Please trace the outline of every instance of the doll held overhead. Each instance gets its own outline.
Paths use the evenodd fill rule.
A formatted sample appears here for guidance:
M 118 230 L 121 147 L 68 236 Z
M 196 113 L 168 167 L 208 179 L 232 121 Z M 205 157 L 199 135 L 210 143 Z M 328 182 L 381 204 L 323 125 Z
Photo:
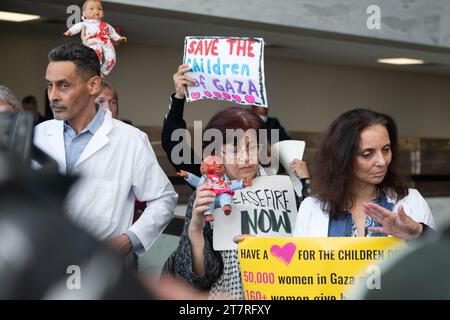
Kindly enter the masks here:
M 121 42 L 126 42 L 127 38 L 119 35 L 114 28 L 103 20 L 104 14 L 101 2 L 98 0 L 86 0 L 83 5 L 83 12 L 82 17 L 83 21 L 74 25 L 63 34 L 66 36 L 71 36 L 80 32 L 82 33 L 83 44 L 95 50 L 100 61 L 102 78 L 108 75 L 116 64 L 116 56 L 114 46 L 112 41 Z

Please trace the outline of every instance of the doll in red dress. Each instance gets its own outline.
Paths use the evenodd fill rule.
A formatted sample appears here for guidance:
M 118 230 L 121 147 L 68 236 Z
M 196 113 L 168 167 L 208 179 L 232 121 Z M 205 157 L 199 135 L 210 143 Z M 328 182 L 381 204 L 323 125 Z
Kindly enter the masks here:
M 205 184 L 210 186 L 210 190 L 214 191 L 216 195 L 216 198 L 214 202 L 210 204 L 210 209 L 205 212 L 205 221 L 214 221 L 213 213 L 215 208 L 220 206 L 226 215 L 230 214 L 232 210 L 232 203 L 234 192 L 235 190 L 250 186 L 252 183 L 251 179 L 235 180 L 229 180 L 225 173 L 225 166 L 221 158 L 217 156 L 208 156 L 202 161 L 200 169 L 203 177 L 198 177 L 191 173 L 182 170 L 176 174 L 182 177 L 193 187 L 198 187 Z

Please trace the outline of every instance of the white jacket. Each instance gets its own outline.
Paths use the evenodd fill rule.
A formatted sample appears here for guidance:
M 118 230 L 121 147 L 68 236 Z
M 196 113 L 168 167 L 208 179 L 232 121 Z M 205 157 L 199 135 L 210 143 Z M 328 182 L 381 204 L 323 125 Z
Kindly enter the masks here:
M 299 209 L 293 233 L 293 237 L 328 237 L 329 215 L 321 210 L 321 201 L 314 197 L 308 197 L 303 200 Z M 405 213 L 412 218 L 415 222 L 423 223 L 432 228 L 435 228 L 435 223 L 428 205 L 425 200 L 416 189 L 409 189 L 409 194 L 404 198 L 397 202 L 388 196 L 388 201 L 396 204 L 393 211 L 397 212 L 398 206 L 403 205 Z
M 101 240 L 122 234 L 128 230 L 132 231 L 140 240 L 145 250 L 148 250 L 173 217 L 178 197 L 167 177 L 159 165 L 153 150 L 146 134 L 138 129 L 112 118 L 108 109 L 102 125 L 87 144 L 73 170 L 73 174 L 82 176 L 70 191 L 66 201 L 67 212 L 70 218 Z M 58 162 L 61 173 L 66 174 L 66 164 L 63 131 L 63 121 L 49 120 L 38 125 L 35 129 L 34 141 L 37 146 L 47 153 Z M 147 207 L 140 218 L 132 225 L 134 210 L 135 198 L 147 202 Z

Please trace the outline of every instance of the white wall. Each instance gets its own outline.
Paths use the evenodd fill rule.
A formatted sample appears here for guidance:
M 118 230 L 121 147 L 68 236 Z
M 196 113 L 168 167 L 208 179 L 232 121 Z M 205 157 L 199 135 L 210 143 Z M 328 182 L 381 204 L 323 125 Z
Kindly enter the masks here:
M 380 69 L 362 68 L 321 64 L 299 61 L 280 60 L 266 57 L 266 82 L 271 115 L 279 118 L 287 130 L 322 131 L 339 114 L 354 107 L 363 106 L 389 113 L 397 120 L 401 135 L 450 138 L 450 127 L 447 122 L 450 117 L 450 77 L 438 76 L 407 72 L 399 72 Z M 168 98 L 173 89 L 172 76 L 182 59 L 182 48 L 155 47 L 129 43 L 118 47 L 118 63 L 108 79 L 118 89 L 120 97 L 121 118 L 132 120 L 135 125 L 160 126 L 169 102 Z M 45 84 L 44 76 L 47 63 L 47 53 L 53 47 L 65 41 L 62 36 L 47 36 L 34 34 L 28 38 L 21 36 L 2 44 L 0 52 L 0 83 L 9 86 L 19 98 L 29 94 L 36 94 L 43 109 Z M 191 125 L 193 120 L 207 120 L 227 102 L 211 102 L 197 102 L 186 106 L 186 118 Z

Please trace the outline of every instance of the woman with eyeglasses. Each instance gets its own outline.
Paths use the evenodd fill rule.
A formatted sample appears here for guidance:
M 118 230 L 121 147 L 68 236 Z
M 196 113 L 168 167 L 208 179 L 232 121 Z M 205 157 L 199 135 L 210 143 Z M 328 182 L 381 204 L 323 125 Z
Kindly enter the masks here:
M 204 212 L 208 210 L 210 205 L 215 200 L 215 193 L 205 186 L 200 186 L 193 194 L 189 201 L 183 230 L 178 248 L 168 261 L 170 265 L 169 269 L 178 277 L 182 278 L 195 287 L 204 290 L 208 290 L 210 298 L 245 299 L 241 280 L 237 250 L 217 251 L 213 250 L 213 224 L 205 221 Z M 260 143 L 259 130 L 265 128 L 259 116 L 251 108 L 239 107 L 230 107 L 214 115 L 205 128 L 204 133 L 219 134 L 219 151 L 224 161 L 226 172 L 229 179 L 252 179 L 258 176 L 268 175 L 260 163 L 260 151 L 263 143 Z M 309 186 L 305 184 L 303 190 L 309 190 Z

